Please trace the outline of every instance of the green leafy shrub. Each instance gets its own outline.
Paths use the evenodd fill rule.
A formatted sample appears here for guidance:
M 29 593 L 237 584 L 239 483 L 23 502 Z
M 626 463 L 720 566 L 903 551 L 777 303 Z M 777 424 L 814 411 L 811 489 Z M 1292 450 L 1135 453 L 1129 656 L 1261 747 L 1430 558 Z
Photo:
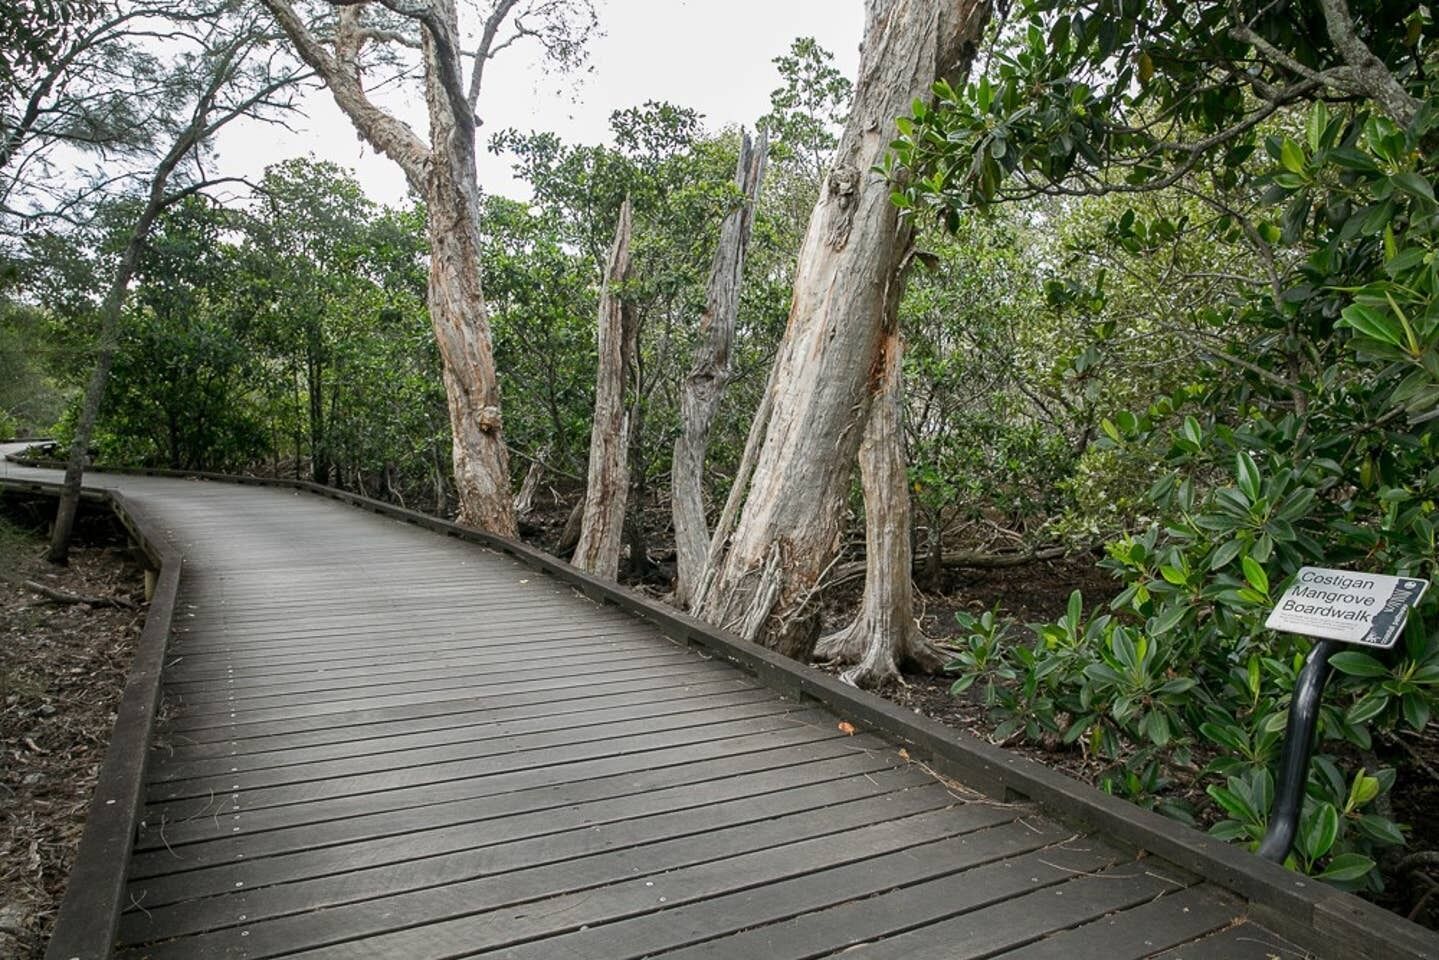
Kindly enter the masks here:
M 1350 8 L 1403 97 L 1351 96 L 1320 85 L 1286 99 L 1272 93 L 1292 80 L 1292 63 L 1269 55 L 1280 48 L 1319 71 L 1342 61 L 1309 4 L 1270 4 L 1261 11 L 1213 5 L 1191 15 L 1174 6 L 1028 0 L 1023 24 L 996 53 L 996 67 L 963 89 L 940 84 L 935 106 L 916 105 L 890 160 L 897 206 L 911 215 L 931 213 L 956 230 L 970 208 L 1044 193 L 1118 205 L 1097 243 L 1131 273 L 1160 261 L 1175 283 L 1155 291 L 1151 305 L 1092 303 L 1088 309 L 1121 325 L 1119 337 L 1164 337 L 1192 361 L 1157 382 L 1150 399 L 1103 418 L 1090 456 L 1120 470 L 1146 466 L 1156 478 L 1123 519 L 1140 521 L 1110 543 L 1103 563 L 1124 585 L 1108 610 L 1084 616 L 1078 595 L 1060 621 L 1037 626 L 1037 640 L 985 652 L 997 737 L 1053 735 L 1115 765 L 1101 780 L 1110 790 L 1182 815 L 1173 782 L 1198 781 L 1212 801 L 1216 836 L 1257 845 L 1275 793 L 1272 776 L 1296 676 L 1311 643 L 1263 628 L 1275 599 L 1304 564 L 1435 578 L 1439 475 L 1439 174 L 1439 88 L 1417 64 L 1433 56 L 1435 25 L 1424 9 L 1366 2 Z M 1428 723 L 1439 695 L 1439 591 L 1415 611 L 1397 650 L 1340 652 L 1320 713 L 1319 738 L 1291 866 L 1341 886 L 1378 890 L 1377 859 L 1404 841 L 1404 829 L 1385 813 L 1396 776 L 1375 755 Z M 1235 254 L 1225 268 L 1186 269 L 1183 243 L 1196 236 Z M 1129 194 L 1193 198 L 1206 214 L 1174 217 L 1155 202 L 1121 202 Z M 1211 279 L 1211 295 L 1176 302 L 1178 284 Z M 1215 79 L 1240 65 L 1256 81 L 1250 93 Z M 1406 30 L 1368 29 L 1404 20 Z M 962 680 L 976 666 L 956 662 Z

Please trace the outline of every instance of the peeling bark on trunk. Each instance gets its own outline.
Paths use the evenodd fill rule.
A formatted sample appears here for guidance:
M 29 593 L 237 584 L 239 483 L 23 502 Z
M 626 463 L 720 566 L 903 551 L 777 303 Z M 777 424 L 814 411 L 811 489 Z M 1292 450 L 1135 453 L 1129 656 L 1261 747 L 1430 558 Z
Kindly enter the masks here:
M 453 439 L 453 467 L 460 505 L 459 522 L 505 536 L 518 536 L 510 488 L 508 452 L 503 441 L 499 386 L 492 351 L 492 341 L 480 275 L 480 208 L 476 183 L 473 132 L 461 129 L 439 78 L 441 68 L 430 32 L 422 32 L 432 155 L 426 174 L 427 230 L 431 250 L 427 302 L 442 361 Z M 440 2 L 436 8 L 453 22 L 454 3 Z
M 430 259 L 428 307 L 442 362 L 453 441 L 452 458 L 460 522 L 511 538 L 518 535 L 511 496 L 507 449 L 503 443 L 499 387 L 479 269 L 480 212 L 475 170 L 475 119 L 456 78 L 461 58 L 455 44 L 459 33 L 455 0 L 431 0 L 425 5 L 420 34 L 430 143 L 426 146 L 409 126 L 372 103 L 363 87 L 360 60 L 366 37 L 361 23 L 362 5 L 339 5 L 332 53 L 310 30 L 288 0 L 263 0 L 305 61 L 322 77 L 338 105 L 373 148 L 394 160 L 426 202 Z
M 925 640 L 913 615 L 911 513 L 906 462 L 903 449 L 901 366 L 903 345 L 897 332 L 889 333 L 884 340 L 878 381 L 859 454 L 865 505 L 866 541 L 865 588 L 860 612 L 849 626 L 820 640 L 814 651 L 815 658 L 855 666 L 841 674 L 842 681 L 866 688 L 878 688 L 900 679 L 900 667 L 931 673 L 943 665 L 944 657 Z
M 762 132 L 757 148 L 742 131 L 735 181 L 742 201 L 724 219 L 708 282 L 706 307 L 699 324 L 699 340 L 681 400 L 682 430 L 675 444 L 672 463 L 672 510 L 676 542 L 677 575 L 674 602 L 682 608 L 687 606 L 704 567 L 710 541 L 705 518 L 703 491 L 704 465 L 710 428 L 731 376 L 735 326 L 738 313 L 744 261 L 766 161 L 767 137 Z
M 898 298 L 901 263 L 909 247 L 911 228 L 889 200 L 890 186 L 873 171 L 897 133 L 895 117 L 908 113 L 914 98 L 929 99 L 934 81 L 966 72 L 991 11 L 989 0 L 867 0 L 867 23 L 852 113 L 799 254 L 791 316 L 778 357 L 772 414 L 742 517 L 699 615 L 717 625 L 740 629 L 747 637 L 799 660 L 810 657 L 818 630 L 812 601 L 838 550 L 846 494 L 867 411 L 871 375 L 880 357 L 881 331 Z
M 615 580 L 624 538 L 624 522 L 628 493 L 629 412 L 625 400 L 625 385 L 631 363 L 634 317 L 625 300 L 623 286 L 630 276 L 629 248 L 631 228 L 631 206 L 628 198 L 622 205 L 606 270 L 598 320 L 598 368 L 585 500 L 579 539 L 571 562 L 578 568 L 597 576 Z

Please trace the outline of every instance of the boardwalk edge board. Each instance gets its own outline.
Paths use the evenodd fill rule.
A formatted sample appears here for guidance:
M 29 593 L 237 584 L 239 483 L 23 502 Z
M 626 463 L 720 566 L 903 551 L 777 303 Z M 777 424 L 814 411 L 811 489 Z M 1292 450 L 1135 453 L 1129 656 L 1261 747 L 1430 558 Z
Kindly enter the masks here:
M 1182 824 L 1109 795 L 1043 765 L 906 710 L 878 696 L 853 687 L 615 583 L 595 578 L 532 546 L 353 493 L 305 481 L 187 471 L 106 468 L 109 473 L 206 480 L 305 491 L 501 552 L 576 588 L 596 603 L 613 605 L 649 623 L 674 640 L 731 663 L 781 693 L 824 706 L 843 719 L 902 745 L 913 759 L 927 763 L 934 771 L 1001 801 L 1030 801 L 1056 819 L 1100 834 L 1129 849 L 1159 856 L 1243 897 L 1252 918 L 1317 956 L 1363 960 L 1439 960 L 1439 935 L 1353 895 L 1288 870 Z M 28 481 L 0 480 L 0 487 L 53 493 L 59 485 Z M 53 464 L 16 459 L 21 465 L 43 467 Z M 77 955 L 50 953 L 47 960 Z
M 117 491 L 107 491 L 95 499 L 106 501 L 159 574 L 118 706 L 114 723 L 86 816 L 85 825 L 45 957 L 49 960 L 99 960 L 110 957 L 123 908 L 130 860 L 142 809 L 147 766 L 160 697 L 161 676 L 178 594 L 182 557 L 159 533 L 159 524 L 145 510 Z M 0 493 L 37 493 L 56 497 L 59 486 L 0 479 Z

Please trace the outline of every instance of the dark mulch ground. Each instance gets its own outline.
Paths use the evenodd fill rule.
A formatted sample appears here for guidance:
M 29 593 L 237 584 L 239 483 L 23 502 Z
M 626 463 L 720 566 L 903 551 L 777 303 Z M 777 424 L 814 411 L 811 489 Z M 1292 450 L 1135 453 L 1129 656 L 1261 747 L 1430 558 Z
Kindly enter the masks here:
M 1393 819 L 1407 826 L 1408 843 L 1402 854 L 1406 856 L 1427 851 L 1439 851 L 1439 819 L 1434 815 L 1439 809 L 1439 730 L 1432 721 L 1420 735 L 1407 734 L 1402 744 L 1380 746 L 1380 760 L 1397 768 L 1398 778 L 1392 791 Z M 1439 930 L 1439 863 L 1414 867 L 1398 877 L 1392 874 L 1386 877 L 1387 890 L 1379 900 L 1384 906 L 1432 929 Z
M 85 524 L 88 545 L 75 550 L 68 568 L 56 568 L 41 559 L 44 540 L 0 516 L 0 747 L 5 755 L 0 767 L 0 957 L 41 958 L 83 827 L 85 815 L 143 618 L 143 575 L 128 546 L 103 524 Z M 73 594 L 125 598 L 137 604 L 137 609 L 53 603 L 21 585 L 27 579 Z

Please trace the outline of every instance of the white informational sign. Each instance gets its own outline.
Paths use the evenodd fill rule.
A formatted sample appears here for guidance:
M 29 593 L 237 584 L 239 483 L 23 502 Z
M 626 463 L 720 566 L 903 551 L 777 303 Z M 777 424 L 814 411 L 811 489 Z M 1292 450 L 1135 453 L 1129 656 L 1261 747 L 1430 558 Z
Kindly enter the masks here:
M 1425 580 L 1314 567 L 1303 567 L 1265 622 L 1268 629 L 1386 649 L 1393 647 L 1400 636 L 1410 610 L 1416 607 L 1429 585 Z

